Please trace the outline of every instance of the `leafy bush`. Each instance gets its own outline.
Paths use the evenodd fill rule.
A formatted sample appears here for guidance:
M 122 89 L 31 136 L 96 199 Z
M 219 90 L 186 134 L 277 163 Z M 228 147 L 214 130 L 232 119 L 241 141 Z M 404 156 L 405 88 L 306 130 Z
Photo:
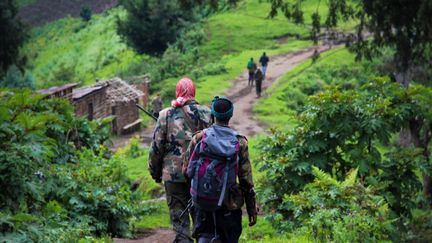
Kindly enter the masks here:
M 350 171 L 344 181 L 338 181 L 316 167 L 312 167 L 312 173 L 315 178 L 314 181 L 306 185 L 300 193 L 285 196 L 282 206 L 288 208 L 294 212 L 290 221 L 280 223 L 286 227 L 298 230 L 312 236 L 316 240 L 323 242 L 374 242 L 388 240 L 393 230 L 390 218 L 390 211 L 383 197 L 376 194 L 378 190 L 374 190 L 371 186 L 366 188 L 362 183 L 356 181 L 358 171 L 357 169 Z
M 134 159 L 139 157 L 143 155 L 143 150 L 140 146 L 140 141 L 139 136 L 134 136 L 130 141 L 130 143 L 126 151 L 128 157 L 130 158 L 134 158 Z
M 23 74 L 18 68 L 17 66 L 13 65 L 11 65 L 6 73 L 5 77 L 2 79 L 0 79 L 0 87 L 9 88 L 35 88 L 34 81 L 34 79 L 32 75 L 29 71 L 26 71 L 24 75 Z
M 106 235 L 129 236 L 133 219 L 141 214 L 142 210 L 139 206 L 140 195 L 130 193 L 126 169 L 119 158 L 109 156 L 102 145 L 109 135 L 109 121 L 89 121 L 74 116 L 72 107 L 66 100 L 46 99 L 29 91 L 16 91 L 0 91 L 0 185 L 2 189 L 0 193 L 0 238 L 11 242 L 22 241 L 51 242 L 71 242 L 86 236 L 102 236 Z
M 432 89 L 421 86 L 413 86 L 406 90 L 398 84 L 389 82 L 387 78 L 377 78 L 364 85 L 361 90 L 342 91 L 335 87 L 311 97 L 309 103 L 299 117 L 299 125 L 292 131 L 285 132 L 272 129 L 271 135 L 261 143 L 261 170 L 265 171 L 267 180 L 260 189 L 264 203 L 268 209 L 277 211 L 283 220 L 290 220 L 295 214 L 295 207 L 290 207 L 283 203 L 288 195 L 306 193 L 308 184 L 314 180 L 313 165 L 341 181 L 351 169 L 357 168 L 361 180 L 365 186 L 375 186 L 378 194 L 385 198 L 392 211 L 400 220 L 397 224 L 401 238 L 407 232 L 404 224 L 409 224 L 413 209 L 421 207 L 421 180 L 417 175 L 419 170 L 429 176 L 431 171 L 427 140 L 423 140 L 414 147 L 401 148 L 398 144 L 390 144 L 390 138 L 409 124 L 413 135 L 420 138 L 419 134 L 428 134 L 432 127 L 432 114 L 426 102 L 432 100 Z M 389 144 L 383 152 L 382 144 Z
M 0 34 L 3 38 L 0 38 L 0 78 L 2 78 L 10 66 L 16 64 L 20 64 L 21 67 L 25 62 L 25 58 L 22 56 L 20 56 L 20 49 L 28 37 L 27 28 L 21 21 L 19 17 L 19 8 L 16 1 L 12 0 L 5 0 L 0 2 Z

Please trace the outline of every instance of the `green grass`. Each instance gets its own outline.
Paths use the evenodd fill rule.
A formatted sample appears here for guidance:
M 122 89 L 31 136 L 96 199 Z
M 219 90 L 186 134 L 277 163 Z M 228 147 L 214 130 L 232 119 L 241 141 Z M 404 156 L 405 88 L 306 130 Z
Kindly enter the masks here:
M 290 34 L 298 34 L 302 36 L 307 36 L 309 31 L 309 26 L 296 25 L 287 21 L 281 16 L 274 19 L 268 19 L 267 17 L 270 10 L 270 4 L 264 1 L 260 2 L 256 0 L 248 0 L 240 2 L 237 8 L 229 11 L 212 16 L 207 22 L 205 30 L 208 36 L 208 41 L 199 49 L 206 55 L 210 57 L 217 57 L 229 54 L 238 53 L 246 50 L 267 49 L 277 49 L 279 46 L 275 40 L 276 38 Z
M 36 79 L 36 83 L 39 88 L 66 82 L 68 81 L 81 82 L 85 84 L 93 83 L 97 79 L 111 78 L 117 74 L 125 70 L 133 63 L 142 61 L 141 57 L 135 54 L 132 50 L 122 43 L 120 38 L 116 32 L 116 17 L 124 15 L 124 11 L 119 8 L 117 8 L 98 15 L 93 15 L 92 19 L 87 23 L 78 18 L 65 18 L 48 24 L 44 26 L 33 29 L 31 38 L 23 50 L 28 56 L 30 69 Z
M 322 78 L 319 75 L 311 77 L 310 75 L 316 68 L 325 67 L 329 69 L 343 64 L 346 65 L 350 65 L 354 64 L 354 55 L 350 53 L 345 49 L 336 49 L 321 54 L 320 58 L 314 63 L 310 60 L 304 61 L 275 82 L 266 92 L 267 94 L 265 98 L 261 99 L 253 109 L 259 120 L 264 122 L 271 126 L 289 129 L 292 129 L 296 123 L 295 119 L 297 112 L 286 105 L 290 98 L 291 99 L 307 100 L 307 96 L 300 91 L 296 92 L 300 97 L 286 96 L 287 90 L 298 90 L 304 80 L 314 80 L 320 83 Z
M 168 206 L 166 201 L 160 201 L 162 202 L 153 203 L 149 203 L 146 205 L 151 205 L 157 207 L 157 209 L 153 211 L 152 210 L 152 214 L 146 215 L 134 225 L 137 229 L 146 229 L 167 228 L 171 228 L 171 224 L 170 223 Z
M 143 200 L 146 200 L 158 197 L 162 194 L 163 190 L 162 184 L 156 183 L 151 177 L 148 170 L 148 148 L 140 148 L 142 155 L 136 158 L 132 158 L 127 155 L 130 145 L 129 145 L 124 148 L 117 151 L 115 156 L 121 156 L 123 162 L 127 167 L 127 173 L 129 178 L 133 181 L 139 181 L 140 183 L 138 190 L 143 193 Z
M 197 99 L 202 102 L 206 104 L 210 103 L 212 98 L 216 95 L 220 95 L 232 85 L 231 80 L 233 80 L 242 73 L 245 69 L 246 64 L 250 57 L 254 57 L 258 58 L 264 50 L 270 55 L 276 55 L 284 53 L 293 52 L 312 45 L 312 43 L 308 41 L 302 41 L 296 40 L 280 46 L 281 47 L 277 49 L 270 50 L 264 49 L 250 50 L 246 50 L 236 54 L 227 55 L 222 58 L 221 62 L 225 63 L 227 69 L 226 73 L 219 75 L 208 76 L 204 77 L 197 81 Z
M 148 148 L 144 148 L 140 147 L 139 150 L 142 154 L 136 158 L 131 158 L 129 155 L 129 151 L 132 145 L 129 145 L 117 151 L 115 156 L 121 156 L 123 162 L 127 167 L 128 177 L 134 181 L 140 180 L 140 187 L 137 189 L 143 193 L 143 207 L 151 207 L 153 208 L 148 215 L 146 215 L 134 224 L 135 228 L 141 229 L 158 228 L 170 228 L 169 214 L 167 204 L 165 200 L 157 202 L 145 202 L 148 200 L 160 197 L 163 192 L 163 188 L 162 184 L 154 182 L 149 173 L 148 168 Z
M 208 37 L 206 42 L 199 48 L 201 55 L 209 60 L 218 62 L 224 65 L 227 72 L 217 75 L 205 76 L 195 80 L 197 88 L 197 100 L 204 104 L 209 104 L 214 96 L 223 94 L 232 85 L 231 81 L 241 74 L 245 69 L 246 64 L 250 57 L 259 58 L 261 54 L 265 51 L 271 56 L 287 53 L 299 50 L 313 45 L 312 41 L 300 40 L 294 38 L 290 39 L 285 43 L 279 43 L 276 38 L 290 34 L 297 34 L 304 37 L 309 35 L 309 26 L 305 25 L 296 25 L 287 21 L 284 16 L 279 16 L 274 19 L 268 19 L 267 16 L 271 5 L 264 1 L 260 2 L 256 0 L 247 0 L 240 3 L 236 8 L 210 17 L 206 22 L 204 27 Z M 174 93 L 177 78 L 170 78 L 157 85 L 164 89 L 163 93 Z M 313 4 L 318 1 L 307 1 L 307 4 Z M 191 74 L 185 73 L 186 77 Z
M 116 31 L 116 23 L 117 16 L 123 17 L 125 13 L 121 8 L 116 8 L 101 14 L 93 15 L 92 20 L 86 24 L 78 18 L 65 18 L 34 29 L 30 40 L 23 50 L 28 56 L 30 69 L 36 80 L 37 87 L 41 88 L 67 82 L 81 82 L 86 85 L 92 83 L 97 79 L 106 79 L 126 72 L 131 65 L 145 61 L 147 57 L 136 54 L 122 42 Z M 296 25 L 287 21 L 282 15 L 272 19 L 266 18 L 270 8 L 270 4 L 254 0 L 247 0 L 240 3 L 236 9 L 217 14 L 209 18 L 205 25 L 205 30 L 209 39 L 199 48 L 204 58 L 223 63 L 229 71 L 221 75 L 203 77 L 198 81 L 198 98 L 204 102 L 208 102 L 214 94 L 219 94 L 231 86 L 227 81 L 233 79 L 243 71 L 245 63 L 250 56 L 258 58 L 262 51 L 267 51 L 271 56 L 295 50 L 312 45 L 312 42 L 290 39 L 287 43 L 281 44 L 276 41 L 277 37 L 284 36 L 288 34 L 296 34 L 306 37 L 309 31 L 310 25 Z M 178 78 L 173 78 L 163 82 L 163 87 L 173 87 Z M 305 6 L 314 5 L 319 1 L 313 0 L 305 1 Z M 307 11 L 306 16 L 310 15 Z
M 306 39 L 309 35 L 311 20 L 310 16 L 315 11 L 319 0 L 308 0 L 303 3 L 305 11 L 305 24 L 301 25 L 297 25 L 289 21 L 281 14 L 272 19 L 267 18 L 270 8 L 270 4 L 265 1 L 251 0 L 246 0 L 241 2 L 236 8 L 210 17 L 205 24 L 205 30 L 208 37 L 206 42 L 199 48 L 203 57 L 207 57 L 208 60 L 217 61 L 225 65 L 227 72 L 217 75 L 205 76 L 196 80 L 197 90 L 197 100 L 204 104 L 209 104 L 214 96 L 223 94 L 233 84 L 229 82 L 239 76 L 245 69 L 246 64 L 250 57 L 254 57 L 256 61 L 265 50 L 271 56 L 273 56 L 292 52 L 312 46 L 313 42 L 294 38 L 289 38 L 286 43 L 277 42 L 277 38 L 289 35 L 297 35 Z M 174 89 L 177 78 L 172 78 L 161 82 L 165 93 L 174 93 Z M 342 25 L 342 29 L 351 30 L 353 27 L 353 23 L 349 22 Z M 324 16 L 326 16 L 327 7 L 322 4 L 318 11 Z M 186 73 L 185 76 L 191 76 Z
M 280 78 L 267 90 L 264 98 L 259 100 L 253 110 L 256 113 L 259 120 L 273 127 L 288 129 L 289 130 L 295 127 L 296 123 L 297 114 L 303 110 L 308 101 L 308 96 L 312 95 L 332 85 L 339 85 L 345 89 L 350 89 L 357 88 L 369 80 L 371 76 L 377 75 L 377 66 L 383 63 L 383 60 L 390 55 L 391 50 L 383 50 L 384 56 L 370 61 L 366 60 L 355 62 L 355 54 L 351 53 L 345 48 L 338 48 L 320 54 L 320 58 L 314 63 L 310 59 L 299 64 Z
M 306 236 L 292 234 L 294 235 L 291 235 L 278 233 L 264 217 L 260 215 L 258 217 L 257 224 L 252 227 L 248 227 L 248 217 L 244 214 L 242 222 L 243 227 L 242 234 L 240 238 L 240 242 L 265 243 L 263 242 L 270 243 L 308 243 L 313 242 Z

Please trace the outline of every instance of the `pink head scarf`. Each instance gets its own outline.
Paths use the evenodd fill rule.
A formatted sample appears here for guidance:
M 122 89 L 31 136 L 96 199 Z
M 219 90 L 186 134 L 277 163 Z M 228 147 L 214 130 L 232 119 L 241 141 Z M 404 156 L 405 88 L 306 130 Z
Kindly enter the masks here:
M 186 77 L 179 80 L 176 86 L 176 99 L 171 102 L 172 107 L 180 107 L 184 105 L 188 100 L 192 100 L 195 99 L 195 86 L 192 80 Z

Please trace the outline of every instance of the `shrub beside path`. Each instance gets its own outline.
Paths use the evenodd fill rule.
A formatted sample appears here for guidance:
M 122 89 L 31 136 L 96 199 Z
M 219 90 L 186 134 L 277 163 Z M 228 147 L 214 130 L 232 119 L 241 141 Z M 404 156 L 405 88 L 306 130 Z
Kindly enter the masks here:
M 234 102 L 235 110 L 234 115 L 231 121 L 231 126 L 235 129 L 239 131 L 239 133 L 248 137 L 261 133 L 265 133 L 266 125 L 255 119 L 252 109 L 258 99 L 255 92 L 255 87 L 248 87 L 248 73 L 246 71 L 233 81 L 233 86 L 226 92 L 226 96 L 230 98 Z M 311 58 L 315 50 L 323 52 L 331 49 L 327 46 L 315 46 L 295 52 L 273 57 L 269 63 L 265 81 L 263 81 L 262 93 L 262 97 L 267 95 L 265 91 L 269 87 L 279 78 L 287 72 L 294 68 L 297 64 Z M 158 229 L 147 229 L 139 230 L 135 239 L 112 239 L 117 243 L 161 243 L 174 242 L 175 234 L 171 229 L 162 228 Z M 149 144 L 152 135 L 153 125 L 143 130 L 141 134 L 145 144 Z

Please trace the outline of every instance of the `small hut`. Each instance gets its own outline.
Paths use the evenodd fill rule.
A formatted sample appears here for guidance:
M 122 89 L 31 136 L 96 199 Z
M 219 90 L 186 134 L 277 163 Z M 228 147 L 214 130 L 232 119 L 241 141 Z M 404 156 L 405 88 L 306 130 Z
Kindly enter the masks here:
M 103 118 L 110 115 L 109 110 L 107 106 L 107 90 L 108 86 L 101 85 L 99 86 L 94 86 L 79 88 L 73 90 L 72 101 L 75 108 L 75 115 L 82 117 L 86 117 L 90 120 Z
M 141 120 L 139 117 L 139 112 L 136 105 L 144 95 L 140 90 L 138 90 L 124 81 L 118 78 L 113 79 L 104 81 L 99 81 L 94 87 L 98 86 L 107 87 L 106 92 L 106 100 L 108 109 L 108 113 L 114 117 L 112 126 L 113 132 L 119 135 L 130 133 L 136 131 L 140 129 Z
M 137 88 L 118 78 L 114 78 L 109 80 L 99 81 L 95 85 L 79 88 L 75 88 L 79 85 L 77 83 L 69 84 L 58 87 L 53 87 L 46 89 L 37 91 L 42 94 L 46 94 L 48 98 L 60 97 L 69 99 L 75 107 L 75 115 L 82 117 L 86 117 L 90 120 L 104 118 L 110 116 L 114 117 L 112 125 L 113 134 L 121 135 L 133 132 L 140 129 L 141 120 L 139 117 L 139 112 L 136 104 L 142 101 L 146 97 L 142 91 Z M 147 79 L 144 83 L 148 84 Z

